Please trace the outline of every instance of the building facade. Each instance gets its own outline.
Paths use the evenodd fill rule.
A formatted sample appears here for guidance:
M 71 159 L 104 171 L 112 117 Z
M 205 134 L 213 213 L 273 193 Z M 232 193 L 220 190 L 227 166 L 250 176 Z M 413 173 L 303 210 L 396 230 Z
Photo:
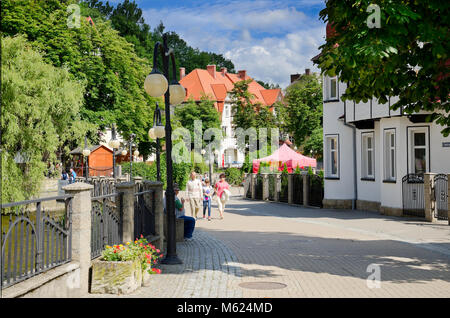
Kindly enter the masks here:
M 339 82 L 338 77 L 324 76 L 323 97 L 324 162 L 325 182 L 324 207 L 335 208 L 354 208 L 376 211 L 389 215 L 402 215 L 405 202 L 404 183 L 408 175 L 422 175 L 429 172 L 450 174 L 450 137 L 445 137 L 441 134 L 442 126 L 425 121 L 426 111 L 408 115 L 400 108 L 394 111 L 391 107 L 399 98 L 390 98 L 387 104 L 379 104 L 375 98 L 365 103 L 356 103 L 352 101 L 342 101 L 341 97 L 346 88 L 346 84 Z M 418 199 L 413 195 L 411 200 Z
M 235 134 L 235 130 L 233 126 L 232 105 L 229 94 L 234 87 L 235 82 L 251 79 L 245 70 L 238 71 L 238 74 L 228 73 L 226 68 L 221 68 L 220 73 L 216 69 L 216 65 L 208 65 L 206 70 L 200 69 L 195 69 L 186 76 L 184 68 L 180 68 L 180 83 L 186 90 L 186 101 L 192 99 L 198 102 L 201 101 L 202 96 L 207 96 L 214 101 L 214 105 L 220 116 L 223 139 L 216 159 L 219 167 L 231 167 L 229 166 L 241 167 L 245 159 L 244 153 L 238 149 Z M 281 101 L 282 97 L 281 89 L 266 89 L 254 80 L 249 83 L 249 92 L 255 96 L 253 102 L 258 102 L 265 106 L 270 107 L 273 112 L 273 106 L 277 101 Z

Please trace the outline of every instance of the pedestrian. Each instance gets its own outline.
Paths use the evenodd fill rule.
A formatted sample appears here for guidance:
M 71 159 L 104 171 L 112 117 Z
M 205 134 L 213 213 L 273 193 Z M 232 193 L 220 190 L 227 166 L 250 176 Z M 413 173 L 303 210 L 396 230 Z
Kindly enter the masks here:
M 62 180 L 68 180 L 69 178 L 68 173 L 67 171 L 63 171 L 61 177 Z
M 225 205 L 228 199 L 230 194 L 229 189 L 230 187 L 228 183 L 226 182 L 225 177 L 226 177 L 224 173 L 220 173 L 219 180 L 215 185 L 214 189 L 216 194 L 218 206 L 219 211 L 221 219 L 224 219 L 223 215 L 225 207 Z
M 206 178 L 205 181 L 205 183 L 203 187 L 203 219 L 207 218 L 206 217 L 206 209 L 208 209 L 208 221 L 211 221 L 211 202 L 213 191 L 212 187 L 210 186 L 210 182 L 208 178 Z
M 186 190 L 187 188 L 187 194 L 189 202 L 190 212 L 191 210 L 191 216 L 197 219 L 197 216 L 199 212 L 202 207 L 203 195 L 203 189 L 202 184 L 200 180 L 196 178 L 196 174 L 194 170 L 190 174 L 190 179 L 187 183 Z
M 70 171 L 69 180 L 69 184 L 71 184 L 75 182 L 77 176 L 74 170 L 71 167 Z
M 175 182 L 174 186 L 175 198 L 175 213 L 176 217 L 184 220 L 184 238 L 187 242 L 188 241 L 192 240 L 192 238 L 195 227 L 196 220 L 192 217 L 186 216 L 185 213 L 184 202 L 185 204 L 185 199 L 183 198 L 180 199 L 178 196 L 180 190 L 177 184 Z M 164 199 L 164 212 L 166 212 L 166 196 Z

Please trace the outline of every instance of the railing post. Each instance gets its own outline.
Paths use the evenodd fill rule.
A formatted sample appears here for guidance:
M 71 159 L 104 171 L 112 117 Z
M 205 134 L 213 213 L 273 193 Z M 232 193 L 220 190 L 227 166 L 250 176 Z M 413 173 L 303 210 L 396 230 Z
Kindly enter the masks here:
M 264 201 L 269 199 L 269 180 L 268 176 L 270 176 L 266 173 L 264 173 L 263 176 L 263 183 L 262 200 Z
M 256 190 L 255 192 L 256 186 L 256 181 L 257 175 L 253 173 L 251 175 L 251 198 L 254 199 L 255 199 L 255 195 L 256 193 L 255 194 Z
M 116 188 L 117 192 L 122 192 L 123 194 L 121 202 L 121 205 L 119 210 L 122 216 L 122 230 L 123 228 L 122 237 L 124 242 L 129 242 L 134 241 L 135 237 L 134 236 L 134 205 L 135 201 L 134 194 L 134 183 L 128 182 L 117 184 Z
M 424 176 L 424 191 L 425 213 L 425 217 L 426 221 L 431 222 L 436 222 L 436 211 L 437 207 L 435 195 L 434 184 L 434 179 L 435 173 L 425 173 Z
M 288 204 L 292 204 L 293 202 L 293 174 L 291 173 L 289 174 L 288 175 Z
M 152 206 L 155 216 L 155 235 L 160 237 L 159 238 L 154 245 L 159 249 L 163 251 L 164 237 L 164 218 L 163 195 L 163 183 L 156 181 L 144 181 L 144 191 L 151 190 L 155 190 L 154 197 L 154 206 Z
M 309 204 L 309 197 L 310 185 L 309 178 L 310 178 L 307 172 L 302 172 L 303 191 L 303 204 L 304 206 L 308 206 Z
M 89 271 L 91 264 L 91 210 L 92 206 L 91 201 L 91 191 L 94 187 L 92 185 L 84 183 L 74 183 L 63 188 L 66 194 L 73 195 L 72 204 L 72 261 L 78 261 L 80 266 L 80 285 L 74 288 L 80 288 L 80 295 L 88 294 Z

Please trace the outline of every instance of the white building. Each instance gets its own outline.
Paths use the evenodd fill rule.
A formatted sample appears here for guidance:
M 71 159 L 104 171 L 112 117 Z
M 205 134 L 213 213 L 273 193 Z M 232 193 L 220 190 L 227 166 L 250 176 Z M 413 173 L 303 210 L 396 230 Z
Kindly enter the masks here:
M 450 137 L 445 138 L 441 133 L 443 127 L 436 124 L 425 122 L 425 111 L 410 116 L 404 113 L 402 108 L 395 111 L 389 109 L 399 98 L 391 98 L 387 104 L 379 104 L 375 98 L 366 103 L 355 103 L 351 101 L 342 101 L 341 97 L 346 88 L 346 84 L 339 82 L 338 78 L 324 76 L 323 97 L 324 160 L 325 183 L 324 207 L 335 208 L 351 208 L 353 203 L 358 209 L 379 211 L 383 214 L 402 215 L 403 207 L 402 179 L 408 174 L 419 174 L 429 172 L 450 174 Z
M 184 68 L 180 68 L 180 83 L 186 90 L 186 100 L 192 99 L 199 103 L 203 96 L 207 96 L 214 101 L 214 105 L 220 115 L 222 132 L 222 142 L 215 159 L 219 167 L 226 167 L 233 166 L 240 167 L 244 163 L 245 157 L 244 153 L 238 149 L 233 125 L 232 108 L 231 100 L 229 94 L 234 87 L 234 83 L 245 80 L 251 80 L 248 87 L 249 92 L 254 96 L 253 102 L 258 102 L 274 111 L 274 103 L 282 99 L 282 94 L 281 89 L 266 89 L 250 77 L 245 70 L 238 71 L 238 74 L 229 73 L 226 68 L 221 68 L 220 73 L 216 69 L 216 65 L 208 65 L 206 69 L 196 69 L 186 75 Z

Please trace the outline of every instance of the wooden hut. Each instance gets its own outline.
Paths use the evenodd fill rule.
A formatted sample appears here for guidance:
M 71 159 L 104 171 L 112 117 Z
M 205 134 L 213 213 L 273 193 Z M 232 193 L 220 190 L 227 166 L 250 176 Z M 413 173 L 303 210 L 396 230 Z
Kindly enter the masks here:
M 90 156 L 88 158 L 88 164 L 89 176 L 106 176 L 110 177 L 113 173 L 113 151 L 107 147 L 103 145 L 97 145 L 89 148 L 91 152 Z M 82 154 L 83 148 L 79 147 L 69 152 L 72 156 L 72 161 L 71 166 L 74 170 L 78 176 L 85 176 L 85 160 Z

